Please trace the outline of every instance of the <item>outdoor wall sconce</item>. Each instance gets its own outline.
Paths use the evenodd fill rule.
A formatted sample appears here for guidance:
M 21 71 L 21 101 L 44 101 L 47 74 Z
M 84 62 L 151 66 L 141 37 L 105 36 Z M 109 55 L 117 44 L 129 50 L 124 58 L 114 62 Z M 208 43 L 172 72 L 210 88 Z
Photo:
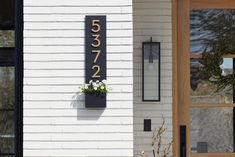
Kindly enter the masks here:
M 142 49 L 142 101 L 160 101 L 160 42 L 153 42 L 151 36 L 150 42 L 143 42 Z

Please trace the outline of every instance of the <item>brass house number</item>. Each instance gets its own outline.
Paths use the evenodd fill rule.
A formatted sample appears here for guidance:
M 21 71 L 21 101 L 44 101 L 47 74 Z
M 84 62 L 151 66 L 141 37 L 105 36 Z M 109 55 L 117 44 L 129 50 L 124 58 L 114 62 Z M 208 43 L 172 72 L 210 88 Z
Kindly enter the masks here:
M 86 16 L 86 27 L 85 25 L 86 33 L 86 83 L 87 83 L 91 80 L 101 80 L 106 79 L 106 16 Z

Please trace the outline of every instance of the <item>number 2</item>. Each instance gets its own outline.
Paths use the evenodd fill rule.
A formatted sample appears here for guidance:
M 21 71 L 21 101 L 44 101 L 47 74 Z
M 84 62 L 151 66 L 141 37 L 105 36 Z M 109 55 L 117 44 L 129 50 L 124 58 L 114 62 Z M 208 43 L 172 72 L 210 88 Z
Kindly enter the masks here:
M 92 76 L 92 78 L 100 78 L 100 75 L 98 75 L 100 71 L 100 66 L 96 65 L 94 65 L 93 67 L 92 65 L 92 70 L 96 70 L 96 71 Z

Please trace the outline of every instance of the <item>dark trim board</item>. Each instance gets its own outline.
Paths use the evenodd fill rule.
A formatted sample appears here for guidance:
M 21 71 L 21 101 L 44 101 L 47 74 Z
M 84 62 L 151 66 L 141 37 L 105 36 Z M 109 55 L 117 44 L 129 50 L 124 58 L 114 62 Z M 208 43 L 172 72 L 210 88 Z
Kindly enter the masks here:
M 233 147 L 233 152 L 235 152 L 235 107 L 233 107 L 233 144 L 234 142 Z M 233 89 L 233 103 L 235 103 L 235 89 Z M 235 58 L 233 58 L 233 72 L 235 69 Z
M 15 104 L 15 150 L 16 156 L 14 157 L 23 157 L 23 0 L 16 0 L 15 7 L 16 8 L 15 15 L 16 19 L 15 20 L 15 55 Z

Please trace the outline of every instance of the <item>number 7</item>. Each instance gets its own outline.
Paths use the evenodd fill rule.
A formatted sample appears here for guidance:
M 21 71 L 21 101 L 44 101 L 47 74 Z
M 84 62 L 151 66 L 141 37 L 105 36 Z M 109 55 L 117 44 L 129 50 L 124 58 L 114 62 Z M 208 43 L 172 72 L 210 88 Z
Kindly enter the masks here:
M 96 53 L 95 59 L 94 59 L 93 63 L 97 63 L 96 62 L 101 52 L 100 50 L 92 50 L 92 53 Z

